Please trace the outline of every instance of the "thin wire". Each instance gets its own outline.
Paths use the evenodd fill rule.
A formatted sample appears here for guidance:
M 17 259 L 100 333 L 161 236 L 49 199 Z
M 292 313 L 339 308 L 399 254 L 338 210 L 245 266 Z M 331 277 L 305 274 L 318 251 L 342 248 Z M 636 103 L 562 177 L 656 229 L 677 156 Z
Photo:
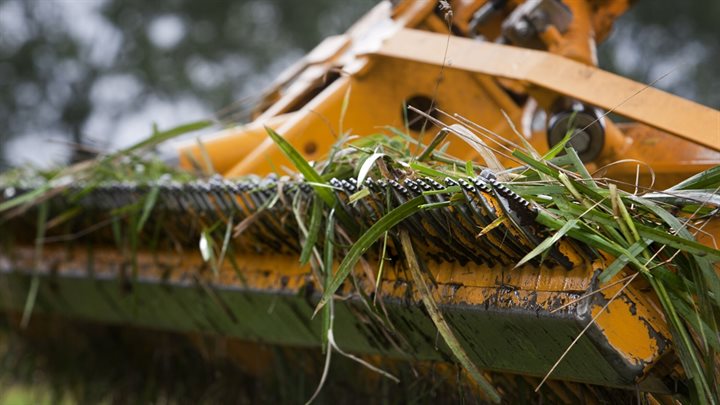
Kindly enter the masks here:
M 633 163 L 642 164 L 646 166 L 651 176 L 651 184 L 645 189 L 652 189 L 655 183 L 656 178 L 656 174 L 652 166 L 645 162 L 640 160 L 634 159 L 622 159 L 607 164 L 600 168 L 595 171 L 591 174 L 594 178 L 597 173 L 603 172 L 602 177 L 599 178 L 605 178 L 604 176 L 609 168 L 613 166 L 625 163 Z M 634 184 L 636 188 L 636 192 L 640 188 L 638 178 L 640 172 L 636 171 L 636 183 Z M 625 184 L 630 185 L 630 182 Z
M 512 154 L 512 150 L 505 145 L 505 142 L 518 149 L 522 149 L 520 146 L 492 131 L 462 116 L 458 114 L 454 114 L 452 115 L 440 109 L 435 109 L 445 116 L 465 126 L 475 127 L 477 129 L 469 128 L 469 129 L 478 134 L 492 141 L 505 149 Z
M 456 130 L 434 117 L 412 106 L 408 106 L 408 108 L 415 112 L 424 116 L 430 121 L 437 126 L 441 128 L 444 128 L 461 138 L 465 139 L 471 142 L 476 145 L 481 146 L 493 152 L 502 156 L 519 164 L 522 164 L 523 162 L 513 156 L 504 153 L 487 145 L 476 141 L 460 133 Z
M 567 142 L 569 143 L 575 136 L 584 131 L 599 121 L 615 111 L 618 108 L 639 94 L 652 87 L 661 80 L 673 73 L 680 67 L 680 64 L 651 82 L 635 92 L 610 109 L 599 117 L 591 122 L 579 131 L 574 132 L 570 137 Z
M 561 306 L 550 311 L 549 313 L 552 314 L 561 310 L 571 305 L 580 301 L 596 294 L 625 281 L 633 275 L 630 275 L 606 285 L 596 290 L 591 291 L 584 294 L 566 303 Z
M 447 30 L 448 30 L 444 52 L 443 59 L 434 88 L 429 111 L 433 111 L 435 108 L 437 95 L 438 95 L 440 85 L 442 81 L 443 75 L 446 65 L 449 48 L 450 40 L 452 36 L 452 24 L 454 15 L 451 6 L 445 13 L 445 19 L 447 23 Z M 426 119 L 423 123 L 417 146 L 411 160 L 414 161 L 418 154 L 420 149 L 420 145 L 425 134 L 425 131 L 428 121 L 429 114 L 422 114 L 426 116 Z

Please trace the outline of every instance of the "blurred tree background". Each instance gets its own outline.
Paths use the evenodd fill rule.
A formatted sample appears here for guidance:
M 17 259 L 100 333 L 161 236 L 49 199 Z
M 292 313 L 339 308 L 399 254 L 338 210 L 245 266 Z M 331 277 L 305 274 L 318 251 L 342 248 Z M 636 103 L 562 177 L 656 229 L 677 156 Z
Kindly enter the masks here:
M 161 0 L 0 0 L 0 168 L 29 160 L 39 164 L 66 162 L 79 144 L 103 150 L 129 144 L 149 132 L 152 121 L 166 127 L 219 113 L 226 120 L 242 120 L 246 108 L 274 76 L 317 44 L 325 36 L 342 32 L 377 0 L 334 1 L 330 0 Z M 670 71 L 674 72 L 656 86 L 716 108 L 720 107 L 720 85 L 717 74 L 720 63 L 720 31 L 716 19 L 720 14 L 720 0 L 681 2 L 669 0 L 643 0 L 617 22 L 611 39 L 600 47 L 602 67 L 647 83 Z

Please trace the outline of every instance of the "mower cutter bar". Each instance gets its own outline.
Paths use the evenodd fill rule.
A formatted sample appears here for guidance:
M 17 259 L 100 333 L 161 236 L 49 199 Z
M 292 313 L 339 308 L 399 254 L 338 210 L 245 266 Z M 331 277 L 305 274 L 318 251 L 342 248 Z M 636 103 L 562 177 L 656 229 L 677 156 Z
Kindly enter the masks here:
M 62 237 L 58 232 L 75 234 L 123 219 L 137 225 L 140 216 L 144 216 L 142 231 L 143 237 L 157 236 L 159 230 L 181 245 L 196 246 L 199 235 L 208 230 L 226 229 L 228 224 L 235 226 L 233 245 L 236 251 L 259 251 L 269 249 L 274 253 L 300 255 L 303 243 L 297 220 L 306 217 L 309 224 L 312 200 L 315 194 L 313 186 L 305 182 L 272 175 L 264 178 L 250 178 L 236 182 L 218 177 L 184 183 L 164 180 L 148 183 L 114 182 L 92 187 L 73 185 L 47 200 L 51 219 L 75 209 L 82 213 L 68 226 L 47 231 L 46 239 Z M 418 196 L 423 196 L 426 202 L 418 212 L 400 224 L 411 232 L 420 252 L 426 257 L 437 262 L 452 262 L 512 266 L 544 239 L 547 230 L 535 222 L 538 208 L 495 180 L 492 174 L 485 170 L 481 176 L 438 181 L 432 178 L 366 179 L 361 187 L 354 178 L 339 179 L 333 178 L 329 182 L 341 208 L 360 230 L 367 229 L 394 208 Z M 557 248 L 552 248 L 548 257 L 555 263 L 569 269 L 576 265 Z M 111 242 L 118 235 L 104 229 L 88 233 L 87 237 Z M 396 255 L 398 242 L 391 238 L 391 252 Z M 363 197 L 354 196 L 362 188 L 368 189 Z M 15 194 L 32 190 L 13 190 Z

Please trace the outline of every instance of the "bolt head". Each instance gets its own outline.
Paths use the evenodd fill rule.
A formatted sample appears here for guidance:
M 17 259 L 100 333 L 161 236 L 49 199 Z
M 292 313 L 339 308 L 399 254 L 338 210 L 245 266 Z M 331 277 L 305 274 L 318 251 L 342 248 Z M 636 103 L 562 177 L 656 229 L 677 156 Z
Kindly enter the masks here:
M 589 149 L 591 140 L 591 136 L 586 132 L 578 129 L 574 133 L 572 137 L 569 142 L 572 147 L 579 153 L 583 153 Z

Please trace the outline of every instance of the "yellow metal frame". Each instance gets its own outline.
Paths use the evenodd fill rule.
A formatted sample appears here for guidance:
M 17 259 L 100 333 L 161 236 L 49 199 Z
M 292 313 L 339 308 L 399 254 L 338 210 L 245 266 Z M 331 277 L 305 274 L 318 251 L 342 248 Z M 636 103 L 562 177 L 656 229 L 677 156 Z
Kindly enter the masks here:
M 434 13 L 434 2 L 406 0 L 393 7 L 387 2 L 381 3 L 344 35 L 329 38 L 277 80 L 250 124 L 228 130 L 180 147 L 181 164 L 187 167 L 206 165 L 203 148 L 215 169 L 228 177 L 279 172 L 291 164 L 265 133 L 264 125 L 274 128 L 310 160 L 321 159 L 344 133 L 367 135 L 383 131 L 385 126 L 405 128 L 402 105 L 414 95 L 428 96 L 441 109 L 467 118 L 512 141 L 516 136 L 511 127 L 521 128 L 530 143 L 541 152 L 549 148 L 544 134 L 525 126 L 526 106 L 514 100 L 513 93 L 531 97 L 539 107 L 547 110 L 558 97 L 569 97 L 632 119 L 636 123 L 615 125 L 608 120 L 605 149 L 591 166 L 597 169 L 621 159 L 643 160 L 670 183 L 720 162 L 720 112 L 595 68 L 595 41 L 606 37 L 614 19 L 628 9 L 628 0 L 566 0 L 574 18 L 566 33 L 550 27 L 540 34 L 548 51 L 539 51 L 485 42 L 449 35 L 456 31 L 467 34 L 469 19 L 486 1 L 454 1 L 452 20 Z M 438 286 L 436 299 L 444 305 L 485 302 L 494 298 L 505 285 L 515 289 L 502 304 L 509 308 L 519 307 L 531 299 L 547 311 L 594 286 L 593 276 L 604 262 L 590 263 L 565 243 L 560 245 L 577 265 L 571 270 L 528 266 L 517 269 L 455 264 L 434 264 L 431 269 Z M 249 254 L 237 257 L 246 279 L 242 284 L 228 264 L 220 270 L 218 279 L 211 279 L 199 254 L 153 254 L 144 251 L 137 255 L 141 282 L 184 283 L 191 277 L 202 283 L 274 292 L 281 287 L 296 295 L 307 282 L 309 269 L 300 267 L 294 257 Z M 629 364 L 640 367 L 647 376 L 670 349 L 659 341 L 670 336 L 655 299 L 633 284 L 595 321 L 605 340 Z M 38 271 L 71 277 L 88 263 L 87 254 L 47 248 L 45 262 L 56 266 Z M 95 277 L 122 278 L 119 266 L 124 260 L 117 250 L 95 251 Z M 386 297 L 404 298 L 408 284 L 399 268 L 390 268 L 379 290 Z M 450 139 L 449 153 L 467 161 L 479 157 L 459 139 Z M 607 169 L 608 175 L 631 183 L 635 178 L 635 166 L 615 165 Z M 33 248 L 16 248 L 13 266 L 34 265 Z M 481 28 L 481 33 L 490 39 L 498 36 L 504 13 Z M 608 300 L 619 290 L 619 284 L 600 293 Z M 420 142 L 429 142 L 429 136 L 421 132 L 411 132 Z M 593 303 L 587 311 L 596 316 L 602 307 Z M 438 117 L 450 125 L 448 117 Z M 509 1 L 515 6 L 523 1 Z
M 634 124 L 616 125 L 606 118 L 606 140 L 602 154 L 588 165 L 592 171 L 610 165 L 608 175 L 626 182 L 636 182 L 636 165 L 614 165 L 619 160 L 640 160 L 652 167 L 659 182 L 654 186 L 662 187 L 720 162 L 720 112 L 596 68 L 594 43 L 607 35 L 614 19 L 627 9 L 629 2 L 620 0 L 599 2 L 591 9 L 585 0 L 566 1 L 573 14 L 573 22 L 565 34 L 549 31 L 542 34 L 549 47 L 547 52 L 483 42 L 449 35 L 447 22 L 433 12 L 433 2 L 404 1 L 395 7 L 383 2 L 343 35 L 328 38 L 276 82 L 253 123 L 202 139 L 214 168 L 228 177 L 282 171 L 289 163 L 277 148 L 264 134 L 263 126 L 270 126 L 280 133 L 310 160 L 321 158 L 337 140 L 341 132 L 363 135 L 381 132 L 385 126 L 404 127 L 402 106 L 411 96 L 422 95 L 435 99 L 435 106 L 474 121 L 510 140 L 516 137 L 501 110 L 506 114 L 540 152 L 548 148 L 545 132 L 535 133 L 523 123 L 524 107 L 515 103 L 507 90 L 529 94 L 545 112 L 558 97 L 569 97 L 634 120 Z M 467 20 L 484 1 L 453 3 L 453 23 L 458 30 L 467 30 Z M 181 162 L 187 167 L 194 163 L 204 166 L 204 159 L 197 144 L 191 143 L 180 148 Z M 451 140 L 449 152 L 463 159 L 476 159 L 477 155 L 458 140 Z M 497 35 L 502 15 L 488 25 L 487 35 Z M 650 185 L 646 170 L 642 170 L 641 184 Z M 345 98 L 350 101 L 345 116 L 340 116 Z M 656 145 L 672 145 L 671 156 Z M 411 131 L 421 141 L 428 142 L 424 135 Z M 502 163 L 512 167 L 513 162 L 506 160 Z
M 513 311 L 529 306 L 551 311 L 571 302 L 574 297 L 597 288 L 592 277 L 603 261 L 591 262 L 584 259 L 564 240 L 559 248 L 577 264 L 569 271 L 561 267 L 525 265 L 511 271 L 500 266 L 449 263 L 433 264 L 432 271 L 437 288 L 433 290 L 436 301 L 445 307 L 481 306 L 488 302 L 497 310 Z M 200 284 L 207 291 L 260 291 L 287 296 L 299 296 L 309 283 L 310 268 L 300 265 L 295 257 L 246 253 L 237 255 L 236 264 L 242 271 L 243 278 L 239 279 L 233 265 L 226 262 L 214 275 L 198 252 L 163 254 L 141 250 L 136 256 L 137 266 L 141 271 L 135 284 L 158 285 L 157 293 L 178 300 L 169 288 Z M 670 349 L 666 343 L 670 336 L 657 303 L 642 290 L 643 286 L 632 284 L 611 304 L 606 315 L 597 318 L 596 327 L 604 336 L 602 345 L 612 349 L 631 367 L 641 370 L 643 389 L 658 390 L 657 378 L 648 374 Z M 49 279 L 42 284 L 52 286 L 54 278 L 83 280 L 100 283 L 104 280 L 121 280 L 129 278 L 127 266 L 118 265 L 127 259 L 114 248 L 95 248 L 91 254 L 85 248 L 47 247 L 38 268 L 33 247 L 16 247 L 11 261 L 0 262 L 0 276 L 21 268 L 35 268 L 34 275 Z M 420 301 L 418 291 L 408 291 L 410 283 L 401 264 L 387 263 L 386 272 L 377 294 L 385 299 L 408 299 Z M 589 305 L 579 303 L 591 317 L 601 311 L 604 300 L 588 300 Z M 108 321 L 100 316 L 101 308 L 87 308 L 81 311 L 89 320 Z M 359 284 L 367 294 L 374 292 L 374 280 L 359 277 Z M 145 316 L 137 320 L 140 326 L 168 328 Z M 140 297 L 148 315 L 157 311 L 158 305 Z M 0 302 L 0 307 L 12 308 L 13 304 L 7 302 L 14 294 L 2 289 L 4 298 Z M 621 283 L 600 292 L 609 300 L 621 287 Z M 563 380 L 592 383 L 586 376 L 566 376 Z M 209 294 L 218 306 L 233 312 L 218 295 Z M 121 303 L 105 297 L 107 308 L 117 308 Z M 68 302 L 60 291 L 53 295 L 58 302 Z M 490 359 L 489 365 L 493 371 L 506 372 L 517 370 L 498 369 Z M 209 333 L 213 331 L 200 328 L 191 332 Z M 539 323 L 550 321 L 546 311 Z M 559 346 L 552 356 L 559 355 L 563 347 Z M 309 305 L 304 311 L 308 317 L 312 309 Z M 264 338 L 263 342 L 274 343 L 272 338 Z M 171 319 L 179 314 L 164 314 Z M 377 263 L 370 262 L 370 266 L 377 269 Z M 241 312 L 229 316 L 243 316 Z M 614 281 L 624 277 L 618 274 Z M 135 295 L 128 293 L 128 300 Z M 252 323 L 252 318 L 243 321 Z M 548 350 L 538 347 L 533 350 Z
M 255 122 L 203 141 L 217 170 L 229 177 L 282 171 L 289 163 L 275 144 L 261 133 L 263 124 L 274 128 L 310 160 L 322 158 L 343 133 L 367 135 L 383 131 L 383 126 L 405 127 L 401 106 L 412 96 L 423 95 L 433 98 L 436 108 L 461 115 L 512 141 L 516 136 L 503 112 L 540 152 L 548 149 L 545 132 L 535 132 L 526 124 L 528 110 L 513 100 L 511 92 L 528 95 L 546 112 L 558 97 L 569 97 L 627 118 L 634 123 L 616 125 L 606 118 L 606 140 L 601 155 L 587 166 L 623 182 L 636 183 L 638 160 L 653 168 L 657 187 L 669 185 L 720 162 L 720 112 L 596 68 L 595 43 L 607 37 L 615 18 L 628 10 L 630 0 L 587 1 L 569 0 L 564 2 L 573 14 L 572 23 L 564 34 L 551 26 L 540 35 L 548 51 L 532 50 L 452 36 L 449 28 L 467 35 L 469 19 L 486 1 L 453 2 L 451 21 L 433 12 L 434 3 L 408 0 L 391 7 L 387 2 L 379 5 L 345 34 L 327 39 L 273 86 L 271 105 L 258 112 Z M 439 299 L 444 302 L 483 302 L 497 287 L 498 277 L 520 287 L 518 301 L 530 294 L 543 296 L 569 288 L 586 290 L 591 279 L 591 267 L 561 275 L 551 269 L 506 271 L 490 268 L 462 270 L 450 265 L 435 265 L 432 270 L 439 282 Z M 664 352 L 649 333 L 645 319 L 661 330 L 663 322 L 654 299 L 631 287 L 632 302 L 644 302 L 638 313 L 627 306 L 630 301 L 614 300 L 607 314 L 596 320 L 611 345 L 624 354 L 627 361 L 652 367 Z M 478 158 L 475 151 L 453 138 L 447 152 L 465 161 Z M 505 12 L 479 29 L 487 38 L 497 38 Z M 452 283 L 477 287 L 447 300 Z M 191 145 L 182 149 L 180 153 L 200 162 L 198 147 Z M 382 284 L 392 296 L 399 294 L 392 279 Z M 647 171 L 643 170 L 639 185 L 650 186 Z M 429 142 L 429 135 L 410 131 L 421 142 Z M 602 292 L 608 299 L 620 287 Z M 515 165 L 507 159 L 501 159 L 504 165 Z M 438 117 L 450 125 L 448 117 Z M 624 160 L 633 164 L 614 164 Z M 660 335 L 670 336 L 664 328 Z M 510 1 L 516 6 L 523 1 Z

